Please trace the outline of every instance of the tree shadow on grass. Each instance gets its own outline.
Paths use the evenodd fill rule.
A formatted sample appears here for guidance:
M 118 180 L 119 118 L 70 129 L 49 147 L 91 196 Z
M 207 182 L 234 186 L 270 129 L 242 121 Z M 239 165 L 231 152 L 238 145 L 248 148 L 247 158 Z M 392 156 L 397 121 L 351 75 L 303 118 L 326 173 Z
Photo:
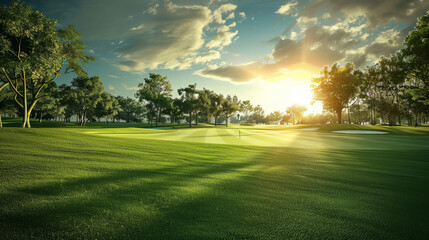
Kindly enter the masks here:
M 166 168 L 155 170 L 123 170 L 111 173 L 104 176 L 83 178 L 68 181 L 61 183 L 53 183 L 35 187 L 17 190 L 16 195 L 2 196 L 14 201 L 13 205 L 21 205 L 21 209 L 4 213 L 0 218 L 6 238 L 18 238 L 22 236 L 40 238 L 50 238 L 47 236 L 56 236 L 60 238 L 101 238 L 111 236 L 112 232 L 104 236 L 106 231 L 123 227 L 128 217 L 133 218 L 142 217 L 137 213 L 129 212 L 129 216 L 123 215 L 122 211 L 129 211 L 126 206 L 134 206 L 135 208 L 162 209 L 174 204 L 186 195 L 193 195 L 192 189 L 186 189 L 188 185 L 195 185 L 196 190 L 200 187 L 198 181 L 202 179 L 201 185 L 216 184 L 215 175 L 223 175 L 234 174 L 241 169 L 253 166 L 254 162 L 233 162 L 218 164 L 188 164 L 178 168 Z M 116 216 L 110 221 L 105 219 L 107 211 Z M 94 218 L 105 222 L 94 223 L 95 226 L 90 226 L 89 221 Z M 181 196 L 181 188 L 191 192 Z M 36 199 L 46 203 L 30 204 Z M 104 224 L 110 227 L 106 229 L 100 226 Z M 148 213 L 146 217 L 150 219 L 152 214 Z
M 429 167 L 423 153 L 407 158 L 404 151 L 317 151 L 287 148 L 268 148 L 252 158 L 234 162 L 211 162 L 187 164 L 182 166 L 155 170 L 120 170 L 98 177 L 81 178 L 63 183 L 61 189 L 57 183 L 48 184 L 29 189 L 20 189 L 16 196 L 30 196 L 17 205 L 27 206 L 0 216 L 0 225 L 7 238 L 72 239 L 286 239 L 294 238 L 319 239 L 323 238 L 338 239 L 378 239 L 382 238 L 413 239 L 424 238 L 428 232 L 425 228 L 427 208 L 423 196 L 429 192 L 425 185 L 429 177 L 420 173 Z M 31 205 L 32 198 L 44 199 L 45 204 Z M 389 161 L 396 153 L 404 156 L 403 160 Z M 412 185 L 412 190 L 406 187 Z

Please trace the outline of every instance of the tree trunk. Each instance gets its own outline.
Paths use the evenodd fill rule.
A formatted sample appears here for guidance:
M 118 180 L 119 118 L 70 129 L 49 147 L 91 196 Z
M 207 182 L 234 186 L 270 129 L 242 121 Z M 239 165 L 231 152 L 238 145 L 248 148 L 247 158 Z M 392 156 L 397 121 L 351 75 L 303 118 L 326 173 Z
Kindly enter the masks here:
M 42 112 L 40 112 L 39 117 L 39 122 L 42 122 Z
M 228 117 L 229 119 L 228 115 L 224 116 L 226 117 L 226 127 L 228 127 Z
M 195 125 L 198 125 L 198 112 L 196 112 L 195 115 Z
M 158 114 L 155 114 L 155 126 L 158 126 L 158 120 L 159 122 L 158 115 Z
M 192 112 L 189 112 L 189 127 L 192 127 Z
M 337 111 L 337 120 L 338 124 L 341 124 L 342 122 L 342 109 L 337 109 L 336 113 Z
M 4 127 L 2 125 L 2 120 L 1 111 L 0 114 L 0 128 Z
M 348 116 L 348 124 L 351 124 L 350 115 L 350 109 L 348 108 L 350 108 L 349 104 L 347 108 Z
M 399 92 L 396 92 L 396 102 L 398 105 L 398 125 L 401 126 L 401 108 L 399 102 Z
M 28 122 L 28 118 L 27 97 L 27 91 L 26 84 L 26 80 L 24 77 L 23 86 L 23 101 L 24 110 L 23 108 L 24 113 L 23 118 L 23 124 L 22 126 L 23 128 L 28 127 L 27 120 Z
M 361 122 L 361 117 L 360 108 L 360 104 L 358 100 L 358 123 L 360 126 Z
M 206 119 L 206 123 L 209 124 L 209 119 L 208 114 L 205 115 Z
M 215 126 L 217 126 L 218 120 L 218 116 L 215 116 Z

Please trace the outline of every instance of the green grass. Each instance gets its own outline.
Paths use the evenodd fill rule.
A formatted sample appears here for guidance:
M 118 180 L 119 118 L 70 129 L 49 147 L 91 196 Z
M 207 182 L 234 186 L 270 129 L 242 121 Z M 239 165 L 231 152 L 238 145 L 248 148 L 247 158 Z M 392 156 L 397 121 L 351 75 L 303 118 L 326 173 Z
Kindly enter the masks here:
M 424 239 L 428 236 L 429 208 L 427 201 L 429 194 L 429 136 L 419 134 L 410 128 L 380 136 L 335 134 L 328 132 L 344 126 L 319 126 L 320 130 L 307 132 L 294 129 L 247 128 L 239 140 L 237 136 L 237 128 L 233 128 L 153 129 L 131 128 L 44 128 L 27 129 L 13 128 L 0 129 L 0 239 Z

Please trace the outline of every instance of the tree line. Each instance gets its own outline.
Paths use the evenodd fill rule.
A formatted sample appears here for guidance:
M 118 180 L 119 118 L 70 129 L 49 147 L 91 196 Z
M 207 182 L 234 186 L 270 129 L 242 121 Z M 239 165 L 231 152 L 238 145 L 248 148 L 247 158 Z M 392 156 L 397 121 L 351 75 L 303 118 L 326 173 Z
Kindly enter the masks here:
M 224 95 L 205 88 L 199 89 L 193 84 L 177 89 L 177 97 L 173 97 L 173 90 L 167 77 L 152 72 L 140 85 L 133 98 L 112 95 L 106 92 L 98 76 L 89 77 L 83 66 L 96 59 L 86 53 L 86 44 L 81 41 L 81 36 L 71 24 L 64 29 L 56 29 L 56 20 L 50 19 L 22 2 L 14 2 L 7 6 L 0 6 L 0 98 L 0 128 L 1 126 L 1 113 L 21 116 L 23 120 L 23 127 L 31 127 L 30 118 L 70 121 L 73 117 L 83 126 L 89 121 L 105 121 L 146 122 L 156 126 L 161 123 L 188 123 L 190 127 L 201 122 L 228 125 L 230 121 L 236 124 L 239 120 L 237 114 L 241 115 L 241 122 L 256 124 L 318 124 L 333 123 L 378 124 L 401 125 L 404 120 L 411 126 L 427 122 L 429 99 L 429 14 L 419 18 L 416 27 L 405 39 L 404 48 L 389 57 L 382 57 L 378 62 L 364 69 L 358 69 L 349 63 L 342 67 L 335 63 L 322 69 L 320 76 L 312 79 L 313 99 L 323 103 L 324 113 L 304 116 L 307 107 L 295 104 L 283 111 L 277 111 L 267 114 L 259 104 L 255 106 L 248 100 L 239 100 L 237 96 Z M 56 86 L 55 79 L 72 72 L 78 76 L 68 85 Z
M 359 124 L 366 122 L 373 125 L 378 123 L 392 125 L 401 125 L 405 119 L 409 126 L 427 123 L 429 108 L 429 13 L 419 18 L 415 30 L 410 32 L 404 40 L 404 47 L 400 50 L 388 57 L 381 57 L 379 61 L 363 69 L 356 69 L 350 62 L 342 67 L 335 63 L 331 67 L 327 66 L 323 68 L 319 77 L 313 79 L 313 89 L 314 99 L 322 102 L 325 110 L 336 115 L 338 123 L 342 123 L 344 111 L 347 116 L 347 122 Z

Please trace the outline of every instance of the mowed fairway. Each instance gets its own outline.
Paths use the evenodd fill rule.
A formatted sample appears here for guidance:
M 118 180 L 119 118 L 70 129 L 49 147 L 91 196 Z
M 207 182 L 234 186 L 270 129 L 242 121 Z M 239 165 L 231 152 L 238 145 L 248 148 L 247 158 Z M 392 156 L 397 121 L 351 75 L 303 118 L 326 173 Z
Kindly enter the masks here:
M 328 131 L 288 129 L 242 129 L 242 137 L 238 139 L 238 128 L 158 129 L 120 128 L 56 128 L 36 129 L 0 128 L 0 239 L 388 239 L 426 239 L 429 234 L 427 226 L 429 221 L 429 136 L 392 133 L 384 135 L 353 135 L 332 133 Z

